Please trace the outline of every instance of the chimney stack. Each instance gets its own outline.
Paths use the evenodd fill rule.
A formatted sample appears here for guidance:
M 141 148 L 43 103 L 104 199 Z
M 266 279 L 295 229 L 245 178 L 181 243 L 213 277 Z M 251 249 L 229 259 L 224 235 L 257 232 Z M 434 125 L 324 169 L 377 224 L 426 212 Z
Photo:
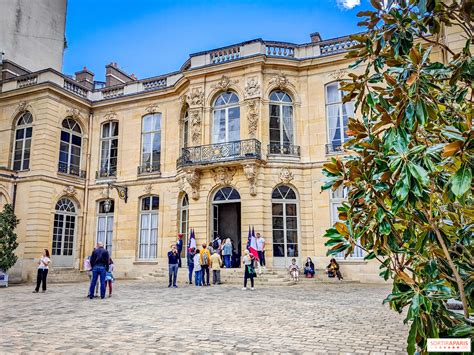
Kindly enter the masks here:
M 133 81 L 136 81 L 137 79 L 133 74 L 129 75 L 119 68 L 116 62 L 111 62 L 110 64 L 106 65 L 106 87 L 123 84 Z
M 82 70 L 75 73 L 76 81 L 89 90 L 93 90 L 94 88 L 94 74 L 85 67 L 84 66 Z
M 322 41 L 322 37 L 320 36 L 319 32 L 315 32 L 310 34 L 311 42 L 312 43 L 316 43 Z

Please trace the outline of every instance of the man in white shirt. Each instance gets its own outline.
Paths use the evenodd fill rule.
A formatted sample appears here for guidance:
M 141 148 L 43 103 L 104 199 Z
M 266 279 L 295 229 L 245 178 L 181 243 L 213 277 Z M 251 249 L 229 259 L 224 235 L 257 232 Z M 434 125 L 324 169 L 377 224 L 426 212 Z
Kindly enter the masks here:
M 258 255 L 260 260 L 260 264 L 263 266 L 265 266 L 265 242 L 264 238 L 259 234 L 261 233 L 257 233 L 256 236 L 257 237 L 256 240 Z

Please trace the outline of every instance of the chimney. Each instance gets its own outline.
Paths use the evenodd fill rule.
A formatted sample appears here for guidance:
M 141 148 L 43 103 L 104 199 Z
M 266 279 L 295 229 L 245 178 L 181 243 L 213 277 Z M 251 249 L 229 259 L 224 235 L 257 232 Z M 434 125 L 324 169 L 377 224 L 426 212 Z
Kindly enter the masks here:
M 316 43 L 322 41 L 322 37 L 320 36 L 319 32 L 315 32 L 310 34 L 311 42 L 312 43 Z
M 94 88 L 94 74 L 85 67 L 80 71 L 76 72 L 75 75 L 76 81 L 89 90 L 93 90 Z
M 106 87 L 123 84 L 133 81 L 136 81 L 137 79 L 133 74 L 131 75 L 128 74 L 119 68 L 116 62 L 113 62 L 107 65 L 106 66 Z

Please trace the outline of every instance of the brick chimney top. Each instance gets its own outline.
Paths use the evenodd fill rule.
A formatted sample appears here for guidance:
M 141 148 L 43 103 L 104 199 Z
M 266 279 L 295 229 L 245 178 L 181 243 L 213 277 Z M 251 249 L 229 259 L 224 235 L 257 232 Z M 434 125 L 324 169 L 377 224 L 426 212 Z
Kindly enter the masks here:
M 322 41 L 322 38 L 319 32 L 315 32 L 310 34 L 311 42 L 312 43 L 316 43 Z
M 106 65 L 106 87 L 123 84 L 125 84 L 128 82 L 139 80 L 133 75 L 130 75 L 121 69 L 119 67 L 117 63 L 115 62 L 111 62 L 110 64 Z

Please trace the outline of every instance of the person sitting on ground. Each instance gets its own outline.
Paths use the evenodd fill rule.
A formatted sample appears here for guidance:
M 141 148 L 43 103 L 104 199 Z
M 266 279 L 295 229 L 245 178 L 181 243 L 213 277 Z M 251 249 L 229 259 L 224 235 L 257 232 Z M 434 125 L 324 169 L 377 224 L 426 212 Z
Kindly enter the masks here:
M 293 257 L 292 262 L 289 267 L 289 270 L 291 277 L 292 275 L 293 281 L 299 281 L 299 267 L 296 262 L 296 259 L 294 258 Z
M 219 254 L 215 249 L 214 252 L 211 257 L 211 265 L 213 277 L 213 285 L 217 284 L 221 284 L 220 273 L 220 269 L 222 264 L 222 260 Z
M 330 264 L 326 267 L 327 273 L 329 278 L 333 278 L 337 276 L 338 279 L 341 280 L 343 279 L 342 275 L 339 269 L 339 266 L 337 262 L 333 257 L 330 261 Z
M 308 257 L 304 267 L 304 273 L 307 278 L 311 278 L 314 276 L 315 272 L 315 268 L 311 258 L 309 257 Z
M 196 249 L 194 257 L 194 264 L 195 282 L 195 286 L 203 286 L 202 277 L 202 270 L 200 260 L 200 250 L 198 249 Z

